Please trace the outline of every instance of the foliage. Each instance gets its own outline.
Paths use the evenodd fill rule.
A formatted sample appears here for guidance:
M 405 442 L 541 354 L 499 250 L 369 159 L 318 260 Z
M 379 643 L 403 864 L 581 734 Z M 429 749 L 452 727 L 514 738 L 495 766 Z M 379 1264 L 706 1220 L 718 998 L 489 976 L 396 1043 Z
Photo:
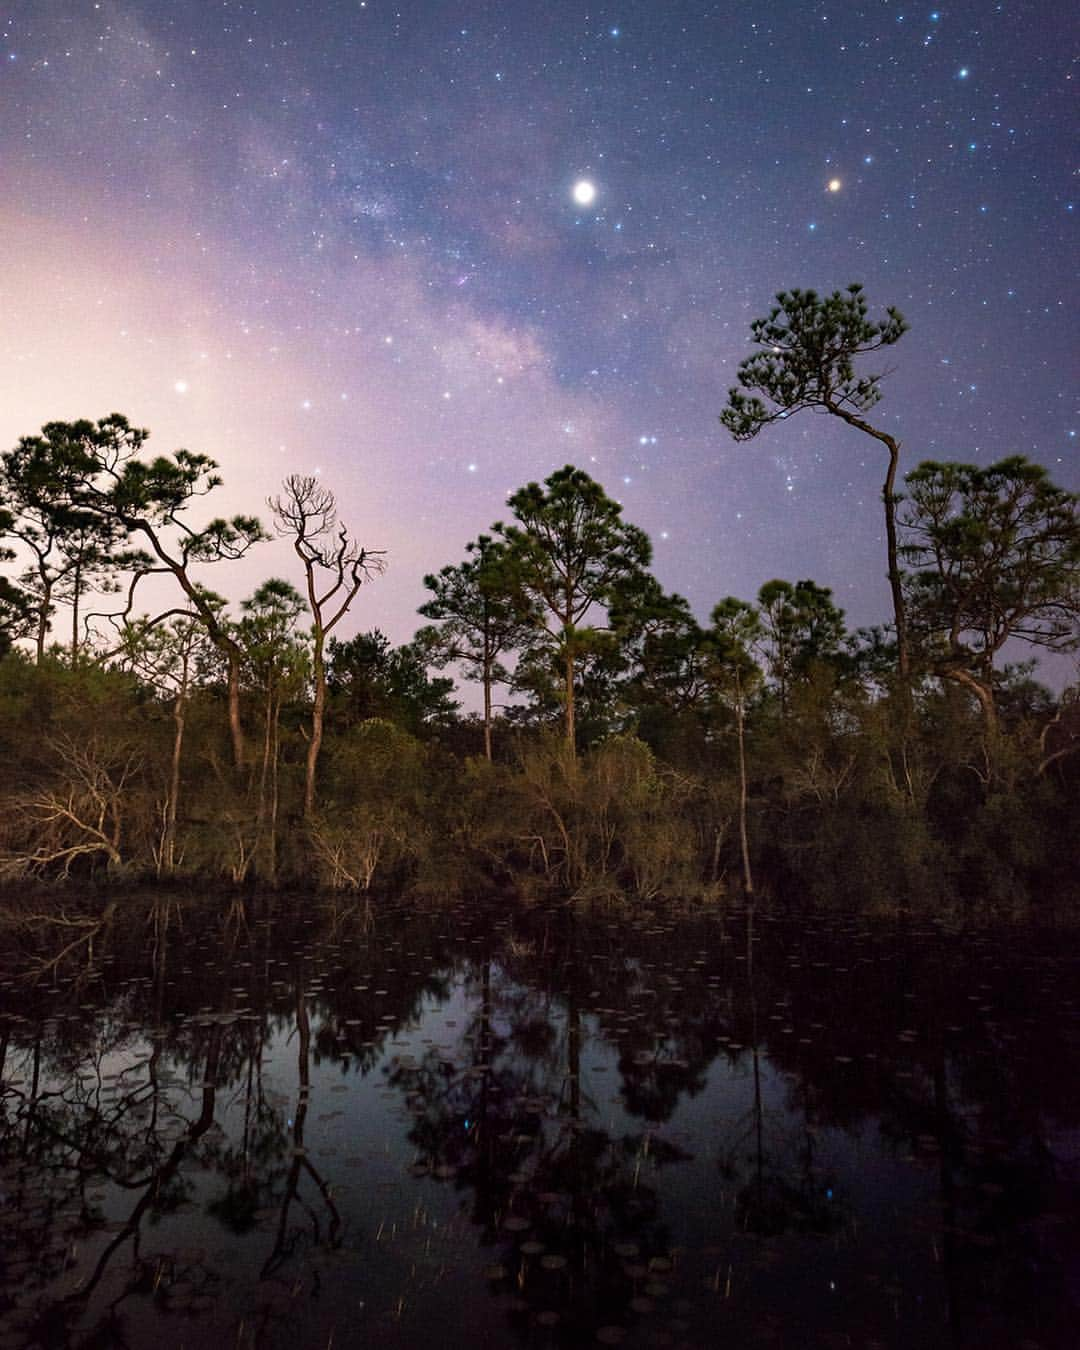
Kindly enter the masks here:
M 522 749 L 516 778 L 506 801 L 505 829 L 516 852 L 518 870 L 535 878 L 540 890 L 562 892 L 579 897 L 610 899 L 627 894 L 640 898 L 700 894 L 703 885 L 694 862 L 696 846 L 691 818 L 685 808 L 697 785 L 658 764 L 647 745 L 633 737 L 613 737 L 581 756 L 572 755 L 563 738 L 549 735 Z
M 843 612 L 833 604 L 831 591 L 810 580 L 802 580 L 794 584 L 778 579 L 765 583 L 758 595 L 761 629 L 758 642 L 766 658 L 768 671 L 778 695 L 782 710 L 786 711 L 790 692 L 795 683 L 809 679 L 818 666 L 840 664 L 846 635 Z
M 35 609 L 33 597 L 30 593 L 5 576 L 0 576 L 0 657 L 7 654 L 17 640 L 29 634 L 32 630 Z M 13 517 L 0 507 L 0 538 L 8 532 Z M 0 562 L 10 562 L 17 556 L 13 550 L 0 546 Z
M 236 614 L 195 575 L 198 563 L 239 559 L 262 533 L 251 516 L 196 526 L 186 513 L 220 481 L 205 455 L 143 460 L 144 433 L 117 415 L 99 422 L 51 423 L 8 457 L 0 526 L 24 553 L 0 559 L 17 570 L 51 530 L 42 583 L 27 601 L 16 578 L 0 577 L 0 874 L 45 879 L 147 873 L 167 877 L 445 896 L 488 888 L 565 900 L 672 899 L 718 894 L 738 875 L 746 892 L 788 887 L 822 905 L 855 893 L 875 908 L 1013 910 L 1019 896 L 1076 895 L 1063 840 L 1080 830 L 1080 706 L 1074 690 L 1057 697 L 1034 680 L 1031 665 L 1004 664 L 1014 640 L 1059 653 L 1077 646 L 1077 499 L 1019 457 L 991 466 L 924 464 L 911 475 L 902 517 L 917 663 L 897 679 L 897 647 L 885 628 L 849 635 L 829 589 L 810 579 L 767 581 L 753 605 L 732 596 L 715 605 L 707 628 L 648 572 L 649 542 L 591 477 L 569 466 L 510 497 L 514 520 L 467 544 L 463 561 L 426 577 L 425 628 L 399 648 L 377 629 L 342 639 L 333 632 L 381 558 L 350 541 L 321 482 L 293 476 L 270 505 L 301 566 L 302 591 L 285 577 L 262 581 Z M 789 412 L 827 395 L 850 421 L 876 398 L 878 377 L 857 374 L 856 358 L 899 337 L 902 320 L 870 324 L 858 292 L 824 301 L 800 292 L 754 332 L 777 347 L 744 372 L 774 386 Z M 82 637 L 90 580 L 112 586 L 124 572 L 124 600 L 110 628 Z M 147 615 L 134 608 L 138 582 L 157 572 L 180 586 L 179 602 Z M 431 672 L 452 663 L 484 687 L 484 716 L 461 716 L 451 679 Z M 70 644 L 41 644 L 44 585 L 50 612 L 72 611 Z M 495 719 L 491 691 L 501 682 L 516 700 Z M 91 542 L 109 542 L 109 568 L 95 571 Z M 61 576 L 62 558 L 78 557 L 78 580 Z M 790 382 L 796 353 L 808 363 L 802 384 Z
M 425 575 L 424 584 L 433 597 L 420 607 L 419 614 L 436 622 L 418 631 L 416 641 L 436 666 L 459 663 L 466 678 L 482 684 L 485 755 L 491 759 L 492 691 L 495 684 L 508 683 L 510 676 L 501 659 L 509 652 L 527 646 L 542 617 L 530 605 L 517 581 L 514 557 L 505 546 L 482 534 L 476 541 L 466 544 L 467 559 L 458 565 L 447 565 L 437 574 Z
M 200 530 L 192 528 L 184 515 L 192 503 L 220 486 L 215 460 L 183 449 L 148 462 L 138 457 L 150 433 L 132 426 L 122 414 L 113 413 L 99 421 L 53 422 L 44 425 L 40 437 L 24 438 L 14 454 L 23 454 L 44 465 L 44 486 L 35 489 L 33 504 L 39 510 L 46 504 L 49 521 L 77 522 L 80 530 L 106 542 L 123 539 L 133 547 L 124 560 L 131 570 L 125 607 L 113 619 L 121 625 L 133 615 L 137 584 L 148 575 L 170 574 L 204 623 L 210 638 L 229 662 L 230 732 L 237 766 L 246 758 L 239 709 L 239 668 L 242 652 L 191 571 L 195 564 L 239 560 L 252 545 L 265 537 L 258 519 L 247 515 L 213 519 Z M 135 551 L 136 544 L 149 551 Z
M 985 467 L 964 464 L 925 462 L 907 476 L 908 495 L 901 519 L 906 538 L 901 554 L 913 567 L 906 579 L 909 610 L 926 658 L 934 672 L 973 689 L 989 722 L 995 724 L 995 659 L 1011 638 L 1060 653 L 1080 647 L 1080 497 L 1053 485 L 1044 469 L 1017 455 Z
M 425 749 L 417 739 L 391 722 L 377 718 L 364 721 L 333 743 L 328 763 L 326 805 L 312 824 L 312 836 L 322 882 L 333 889 L 370 890 L 377 881 L 403 883 L 421 851 L 421 842 L 431 827 L 423 812 Z
M 344 642 L 331 639 L 328 654 L 328 688 L 333 718 L 338 726 L 351 727 L 373 718 L 389 720 L 416 736 L 431 736 L 450 724 L 459 705 L 452 699 L 453 681 L 448 678 L 428 676 L 424 648 L 415 642 L 394 649 L 387 637 L 377 629 Z
M 76 652 L 81 640 L 79 612 L 83 597 L 95 590 L 116 590 L 116 574 L 129 560 L 116 549 L 121 532 L 114 523 L 78 507 L 72 500 L 72 475 L 79 460 L 70 438 L 46 429 L 44 435 L 21 438 L 16 448 L 0 457 L 0 498 L 7 507 L 0 515 L 0 527 L 8 537 L 17 542 L 27 563 L 19 578 L 23 607 L 33 615 L 37 659 L 42 661 L 56 605 L 65 601 L 72 607 L 72 650 Z M 7 552 L 9 559 L 19 556 L 16 552 Z
M 532 482 L 511 496 L 509 503 L 519 524 L 493 527 L 508 547 L 517 606 L 524 615 L 546 615 L 551 627 L 537 628 L 535 652 L 547 651 L 553 668 L 560 671 L 564 733 L 572 751 L 576 744 L 575 709 L 577 670 L 598 648 L 603 636 L 585 621 L 612 602 L 618 589 L 624 592 L 638 578 L 643 578 L 651 558 L 651 545 L 643 531 L 621 520 L 622 510 L 587 473 L 568 464 L 540 484 Z
M 871 322 L 860 284 L 821 298 L 814 290 L 794 290 L 777 294 L 777 304 L 766 317 L 751 322 L 751 339 L 763 349 L 742 361 L 738 373 L 740 387 L 729 390 L 729 403 L 720 420 L 738 441 L 753 438 L 763 426 L 804 409 L 820 409 L 836 414 L 867 411 L 879 401 L 882 372 L 864 375 L 856 371 L 855 359 L 896 343 L 909 326 L 896 308 L 888 307 L 884 321 Z M 766 398 L 742 393 L 743 389 L 758 390 Z

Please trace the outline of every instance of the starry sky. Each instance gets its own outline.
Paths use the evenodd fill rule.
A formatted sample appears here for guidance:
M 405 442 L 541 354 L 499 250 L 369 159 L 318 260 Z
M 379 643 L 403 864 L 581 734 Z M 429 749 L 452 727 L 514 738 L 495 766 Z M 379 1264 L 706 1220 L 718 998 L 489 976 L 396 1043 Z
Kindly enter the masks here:
M 751 598 L 771 576 L 828 584 L 854 626 L 890 615 L 879 498 L 885 463 L 879 445 L 830 419 L 805 413 L 737 446 L 717 422 L 755 318 L 781 288 L 865 285 L 872 315 L 897 304 L 912 329 L 887 355 L 892 370 L 874 420 L 902 439 L 905 469 L 928 457 L 984 461 L 1019 452 L 1043 462 L 1062 486 L 1080 487 L 1074 371 L 1076 348 L 1069 57 L 1076 37 L 1065 5 L 961 0 L 938 9 L 904 0 L 628 0 L 614 5 L 522 0 L 6 0 L 0 39 L 0 447 L 48 421 L 121 412 L 152 431 L 150 451 L 188 448 L 214 456 L 225 479 L 214 513 L 261 510 L 286 473 L 320 473 L 362 544 L 387 550 L 389 570 L 357 599 L 351 625 L 407 640 L 418 625 L 423 573 L 462 559 L 464 543 L 502 517 L 509 492 L 572 461 L 596 477 L 653 539 L 658 580 L 688 597 L 702 620 L 724 594 Z M 207 583 L 239 599 L 272 573 L 298 578 L 280 541 Z

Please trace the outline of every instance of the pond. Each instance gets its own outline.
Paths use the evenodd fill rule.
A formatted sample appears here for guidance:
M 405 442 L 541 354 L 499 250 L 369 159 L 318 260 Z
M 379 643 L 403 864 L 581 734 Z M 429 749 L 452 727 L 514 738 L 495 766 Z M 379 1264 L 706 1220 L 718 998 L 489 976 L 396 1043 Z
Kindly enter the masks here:
M 1080 943 L 1075 935 L 1017 929 L 950 932 L 940 926 L 718 910 L 682 914 L 456 907 L 426 914 L 403 905 L 330 911 L 307 896 L 228 903 L 124 897 L 108 927 L 37 926 L 0 955 L 0 1345 L 213 1347 L 498 1346 L 1043 1347 L 1075 1346 L 1080 1317 L 1080 1050 L 1077 1033 Z

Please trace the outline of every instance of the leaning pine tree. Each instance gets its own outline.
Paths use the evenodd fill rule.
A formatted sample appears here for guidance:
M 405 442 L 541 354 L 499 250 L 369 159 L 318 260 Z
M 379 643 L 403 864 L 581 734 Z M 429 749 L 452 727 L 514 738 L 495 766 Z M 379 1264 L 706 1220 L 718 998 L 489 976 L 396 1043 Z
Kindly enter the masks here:
M 744 360 L 738 368 L 739 387 L 730 388 L 728 404 L 719 419 L 738 442 L 752 439 L 766 426 L 809 407 L 832 415 L 884 445 L 889 457 L 883 489 L 888 576 L 892 597 L 900 676 L 907 677 L 910 667 L 910 650 L 898 558 L 895 485 L 900 453 L 900 440 L 866 420 L 864 414 L 881 399 L 880 382 L 886 372 L 857 374 L 855 359 L 896 343 L 909 326 L 897 309 L 889 307 L 882 322 L 870 321 L 861 285 L 855 284 L 822 298 L 813 290 L 780 292 L 769 316 L 752 321 L 751 336 L 761 349 Z

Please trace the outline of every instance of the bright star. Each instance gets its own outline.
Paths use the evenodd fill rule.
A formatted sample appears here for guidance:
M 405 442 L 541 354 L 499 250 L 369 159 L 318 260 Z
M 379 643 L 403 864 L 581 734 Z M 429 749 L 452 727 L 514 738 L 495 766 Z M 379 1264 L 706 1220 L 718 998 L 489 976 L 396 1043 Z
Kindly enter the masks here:
M 187 380 L 180 379 L 175 382 L 174 387 L 175 392 L 179 394 L 187 394 L 189 386 Z
M 583 179 L 575 183 L 572 192 L 573 199 L 579 206 L 590 206 L 596 198 L 596 187 L 592 182 Z

